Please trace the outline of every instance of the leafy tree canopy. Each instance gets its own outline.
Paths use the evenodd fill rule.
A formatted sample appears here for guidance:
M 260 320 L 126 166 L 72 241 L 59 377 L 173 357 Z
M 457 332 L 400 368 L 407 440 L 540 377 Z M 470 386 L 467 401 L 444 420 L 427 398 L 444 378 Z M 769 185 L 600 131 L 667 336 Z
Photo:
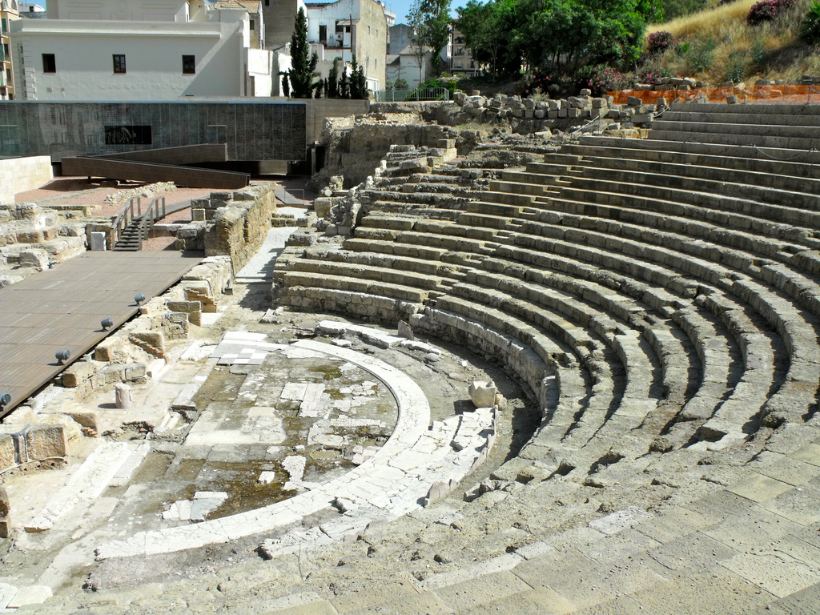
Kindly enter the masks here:
M 644 32 L 647 22 L 660 16 L 660 3 L 656 0 L 490 0 L 484 3 L 471 0 L 468 4 L 458 10 L 457 25 L 476 60 L 488 66 L 491 73 L 497 76 L 515 77 L 523 70 L 558 76 L 572 76 L 585 66 L 598 65 L 627 66 L 637 60 L 642 50 Z

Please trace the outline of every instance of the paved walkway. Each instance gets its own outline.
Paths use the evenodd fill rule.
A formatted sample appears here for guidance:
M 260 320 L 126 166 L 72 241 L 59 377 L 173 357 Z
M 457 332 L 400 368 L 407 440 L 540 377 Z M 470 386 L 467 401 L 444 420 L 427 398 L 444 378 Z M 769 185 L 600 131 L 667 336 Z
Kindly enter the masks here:
M 0 413 L 0 417 L 25 400 L 65 369 L 56 363 L 55 354 L 59 349 L 69 349 L 71 363 L 85 353 L 111 333 L 100 330 L 100 321 L 107 316 L 112 318 L 116 329 L 138 312 L 133 297 L 140 291 L 148 299 L 161 293 L 178 281 L 185 272 L 198 262 L 200 257 L 186 257 L 175 251 L 142 253 L 92 252 L 59 265 L 55 269 L 36 274 L 15 285 L 0 289 L 0 394 L 9 393 L 13 399 Z

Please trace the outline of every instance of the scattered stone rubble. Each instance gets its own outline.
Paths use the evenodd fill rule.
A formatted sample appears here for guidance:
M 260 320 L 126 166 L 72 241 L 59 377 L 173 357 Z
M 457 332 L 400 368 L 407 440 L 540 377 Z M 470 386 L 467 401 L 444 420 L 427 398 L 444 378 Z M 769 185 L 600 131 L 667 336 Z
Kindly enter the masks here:
M 0 206 L 0 288 L 20 281 L 32 273 L 48 269 L 56 264 L 79 255 L 85 251 L 85 228 L 82 222 L 69 217 L 67 213 L 43 208 L 33 203 L 27 203 L 11 206 Z

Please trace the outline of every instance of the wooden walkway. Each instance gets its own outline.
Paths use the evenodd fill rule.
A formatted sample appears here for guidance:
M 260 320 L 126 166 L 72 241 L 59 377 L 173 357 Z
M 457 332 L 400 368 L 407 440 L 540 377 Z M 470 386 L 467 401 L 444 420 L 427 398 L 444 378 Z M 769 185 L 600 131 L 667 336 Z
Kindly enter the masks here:
M 0 394 L 9 393 L 13 399 L 0 413 L 0 417 L 46 385 L 66 367 L 56 364 L 55 352 L 67 348 L 71 354 L 69 364 L 86 353 L 113 331 L 102 331 L 100 321 L 110 315 L 115 329 L 138 313 L 133 297 L 140 291 L 148 299 L 160 294 L 176 283 L 201 257 L 184 256 L 175 251 L 160 252 L 92 252 L 58 265 L 54 269 L 35 274 L 15 285 L 0 289 Z

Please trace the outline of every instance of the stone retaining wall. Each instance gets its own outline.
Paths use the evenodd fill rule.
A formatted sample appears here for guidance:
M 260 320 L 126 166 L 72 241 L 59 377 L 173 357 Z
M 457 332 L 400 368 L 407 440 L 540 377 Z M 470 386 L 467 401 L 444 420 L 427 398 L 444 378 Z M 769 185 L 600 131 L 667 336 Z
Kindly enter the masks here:
M 203 239 L 203 245 L 206 256 L 228 255 L 235 272 L 242 268 L 263 243 L 271 226 L 272 216 L 276 209 L 275 194 L 272 186 L 252 186 L 237 192 L 216 192 L 211 194 L 207 211 L 213 210 L 210 223 L 206 224 Z
M 48 182 L 53 178 L 53 174 L 50 156 L 33 156 L 22 158 L 15 158 L 0 160 L 0 203 L 14 203 L 15 194 L 37 188 Z

